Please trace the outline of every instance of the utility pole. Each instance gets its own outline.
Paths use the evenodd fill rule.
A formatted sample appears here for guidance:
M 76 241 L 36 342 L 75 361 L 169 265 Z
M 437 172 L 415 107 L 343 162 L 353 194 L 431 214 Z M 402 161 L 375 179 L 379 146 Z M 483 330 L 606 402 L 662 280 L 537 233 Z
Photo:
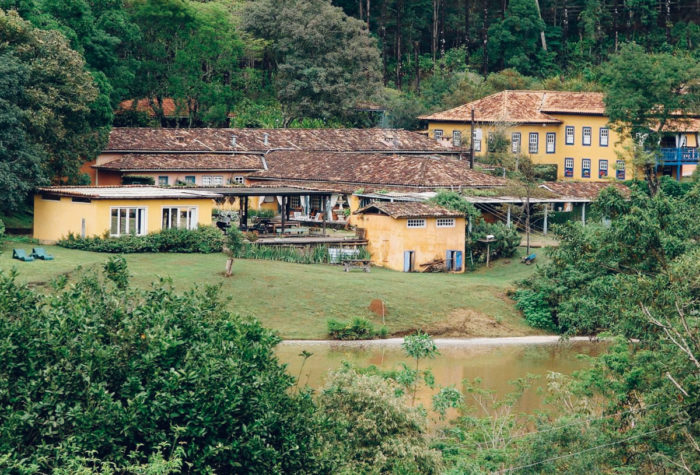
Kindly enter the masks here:
M 474 169 L 474 117 L 475 117 L 474 113 L 474 109 L 472 107 L 471 111 L 471 115 L 470 132 L 471 133 L 470 140 L 470 169 Z

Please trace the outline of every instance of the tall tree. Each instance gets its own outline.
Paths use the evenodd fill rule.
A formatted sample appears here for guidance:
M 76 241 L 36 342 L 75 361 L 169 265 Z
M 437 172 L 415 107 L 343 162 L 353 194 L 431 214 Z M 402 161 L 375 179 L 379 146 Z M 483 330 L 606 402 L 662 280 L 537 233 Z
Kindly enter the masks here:
M 250 3 L 244 13 L 244 26 L 250 33 L 270 41 L 269 53 L 273 58 L 277 69 L 276 76 L 277 94 L 286 116 L 287 123 L 296 118 L 307 117 L 331 118 L 349 116 L 358 100 L 370 98 L 379 91 L 381 78 L 380 56 L 375 42 L 369 35 L 361 21 L 347 17 L 340 8 L 333 7 L 329 0 L 264 0 Z
M 78 180 L 80 166 L 97 155 L 106 142 L 112 115 L 107 97 L 99 94 L 97 79 L 105 89 L 110 87 L 101 74 L 95 78 L 88 72 L 80 55 L 69 47 L 65 38 L 58 31 L 44 31 L 36 29 L 13 12 L 6 13 L 0 9 L 0 54 L 11 53 L 27 73 L 26 81 L 17 83 L 25 92 L 12 98 L 11 102 L 21 111 L 21 127 L 25 132 L 27 141 L 42 150 L 45 157 L 43 164 L 43 176 L 58 182 Z

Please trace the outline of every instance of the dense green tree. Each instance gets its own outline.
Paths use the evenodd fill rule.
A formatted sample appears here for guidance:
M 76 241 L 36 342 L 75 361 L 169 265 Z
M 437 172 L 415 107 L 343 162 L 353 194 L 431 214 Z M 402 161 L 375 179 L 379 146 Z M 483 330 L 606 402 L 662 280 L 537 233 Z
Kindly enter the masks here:
M 0 197 L 0 206 L 6 214 L 18 210 L 24 203 L 26 198 L 35 186 L 46 183 L 46 175 L 41 163 L 45 160 L 45 153 L 38 145 L 28 142 L 24 124 L 25 114 L 16 102 L 26 100 L 26 91 L 25 87 L 28 81 L 28 68 L 17 59 L 11 51 L 0 54 L 0 189 L 4 190 Z
M 44 157 L 43 172 L 38 178 L 46 177 L 56 181 L 77 181 L 80 166 L 87 160 L 94 158 L 105 144 L 112 113 L 106 97 L 99 94 L 98 86 L 109 87 L 108 83 L 102 81 L 104 76 L 93 77 L 85 68 L 85 63 L 77 52 L 70 49 L 64 37 L 58 31 L 44 31 L 36 29 L 13 12 L 6 13 L 0 9 L 0 54 L 12 54 L 26 73 L 26 78 L 21 84 L 23 91 L 12 98 L 12 102 L 21 113 L 19 117 L 28 143 L 41 149 Z
M 374 41 L 369 35 L 362 22 L 346 16 L 341 9 L 332 6 L 329 0 L 263 0 L 250 3 L 244 14 L 244 24 L 247 31 L 270 42 L 268 56 L 276 68 L 277 93 L 288 122 L 296 118 L 307 117 L 333 118 L 350 116 L 358 101 L 369 99 L 378 92 L 381 78 L 379 52 Z
M 76 275 L 76 283 L 68 285 L 65 277 L 53 283 L 54 289 L 48 294 L 19 283 L 13 274 L 0 274 L 0 422 L 0 470 L 9 473 L 69 473 L 74 466 L 110 467 L 119 474 L 136 464 L 144 464 L 159 458 L 179 463 L 187 473 L 312 473 L 318 468 L 313 404 L 308 393 L 289 394 L 294 380 L 278 362 L 272 349 L 280 339 L 254 321 L 228 314 L 215 287 L 178 294 L 164 281 L 144 291 L 128 288 L 128 271 L 122 257 L 115 257 L 104 266 L 104 273 L 92 272 Z

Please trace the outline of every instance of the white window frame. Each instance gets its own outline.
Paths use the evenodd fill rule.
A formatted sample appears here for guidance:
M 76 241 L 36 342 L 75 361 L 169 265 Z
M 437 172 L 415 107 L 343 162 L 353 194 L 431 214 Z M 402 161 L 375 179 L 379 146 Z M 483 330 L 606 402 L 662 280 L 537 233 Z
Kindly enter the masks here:
M 434 129 L 433 133 L 435 141 L 436 140 L 441 140 L 443 137 L 443 129 Z
M 599 177 L 601 176 L 601 172 L 605 172 L 604 176 L 608 176 L 609 167 L 608 160 L 606 159 L 600 159 L 599 162 Z
M 198 225 L 198 206 L 161 206 L 161 229 L 191 229 L 189 230 L 197 229 Z M 188 214 L 187 219 L 189 222 L 183 227 L 180 226 L 181 215 L 183 210 L 187 210 Z M 163 215 L 165 210 L 168 210 L 168 218 L 167 227 L 163 223 Z M 173 210 L 176 210 L 176 219 L 175 224 L 173 227 Z
M 408 219 L 407 220 L 407 228 L 425 228 L 426 226 L 426 219 L 422 218 L 410 218 Z
M 455 227 L 455 219 L 453 218 L 437 218 L 436 221 L 436 227 L 439 228 L 451 228 Z
M 585 146 L 591 146 L 592 142 L 592 128 L 590 127 L 582 127 L 582 145 Z
M 599 146 L 604 147 L 608 147 L 609 143 L 609 129 L 605 127 L 601 127 L 599 130 Z
M 129 228 L 129 210 L 135 210 L 139 222 L 137 226 L 141 227 L 141 232 L 136 232 L 132 234 L 140 236 L 147 234 L 147 225 L 148 221 L 147 217 L 148 207 L 123 206 L 112 206 L 110 209 L 109 220 L 110 218 L 110 227 L 109 232 L 111 237 L 117 237 L 131 234 Z M 116 233 L 112 233 L 112 213 L 116 210 L 126 210 L 126 224 L 124 234 L 120 233 L 122 216 L 120 211 L 117 214 Z M 139 211 L 141 211 L 140 215 L 140 221 L 139 218 Z
M 581 174 L 582 178 L 591 178 L 592 160 L 588 158 L 583 158 L 582 161 L 582 165 Z M 588 176 L 585 176 L 585 170 L 588 170 Z
M 546 135 L 546 153 L 551 154 L 555 153 L 556 149 L 556 133 L 552 132 L 547 132 Z
M 538 154 L 539 146 L 539 133 L 537 132 L 532 132 L 530 133 L 529 134 L 529 140 L 528 153 L 531 154 Z
M 184 178 L 184 183 L 190 185 L 195 185 L 196 183 L 196 176 L 194 175 L 186 175 Z M 188 182 L 188 178 L 190 178 L 193 180 L 190 182 Z
M 452 135 L 452 140 L 453 146 L 458 147 L 462 146 L 461 145 L 461 131 L 455 130 L 453 130 Z
M 223 176 L 221 175 L 206 175 L 202 176 L 202 185 L 205 186 L 222 186 L 223 184 Z
M 520 132 L 516 132 L 511 134 L 511 151 L 515 154 L 520 153 L 521 147 L 521 134 Z
M 566 126 L 565 131 L 565 144 L 568 145 L 574 145 L 575 143 L 575 127 L 573 126 Z

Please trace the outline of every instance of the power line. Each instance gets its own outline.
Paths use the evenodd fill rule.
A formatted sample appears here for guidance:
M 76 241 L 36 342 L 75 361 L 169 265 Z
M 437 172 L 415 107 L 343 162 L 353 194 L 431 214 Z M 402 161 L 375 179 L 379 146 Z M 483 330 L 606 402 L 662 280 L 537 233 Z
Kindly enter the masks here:
M 632 436 L 613 442 L 603 444 L 585 449 L 581 451 L 562 455 L 550 458 L 524 465 L 515 467 L 510 467 L 493 473 L 506 473 L 521 470 L 546 463 L 571 457 L 595 450 L 620 444 L 632 440 L 664 431 L 680 424 L 680 421 L 663 428 Z

